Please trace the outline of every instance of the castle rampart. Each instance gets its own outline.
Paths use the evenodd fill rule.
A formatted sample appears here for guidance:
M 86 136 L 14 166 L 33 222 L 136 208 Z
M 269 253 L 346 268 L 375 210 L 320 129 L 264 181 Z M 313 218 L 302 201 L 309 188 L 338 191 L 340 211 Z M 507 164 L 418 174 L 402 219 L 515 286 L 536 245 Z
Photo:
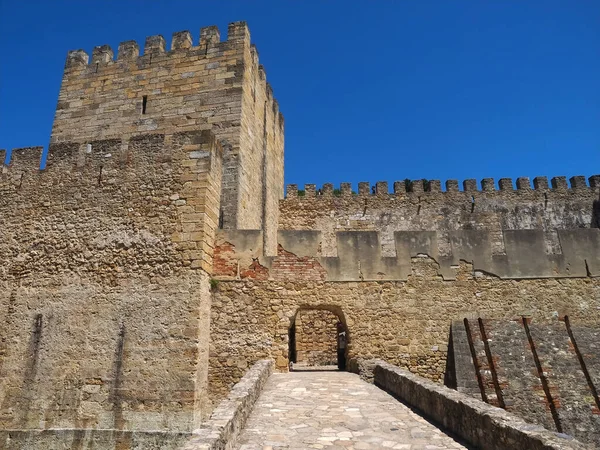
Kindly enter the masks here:
M 394 193 L 390 193 L 386 182 L 378 182 L 373 190 L 368 183 L 360 183 L 356 192 L 348 182 L 339 187 L 307 185 L 302 192 L 294 185 L 288 186 L 286 199 L 281 200 L 277 257 L 264 256 L 260 230 L 220 230 L 217 236 L 214 275 L 223 281 L 214 297 L 220 312 L 214 312 L 211 339 L 216 350 L 212 362 L 211 388 L 217 395 L 236 379 L 235 371 L 259 358 L 273 357 L 281 371 L 287 367 L 289 352 L 288 328 L 298 309 L 342 311 L 350 331 L 350 357 L 384 357 L 427 377 L 440 381 L 445 371 L 448 331 L 447 319 L 477 318 L 512 319 L 526 316 L 544 324 L 559 315 L 568 314 L 578 322 L 598 326 L 596 313 L 600 274 L 600 230 L 596 219 L 600 194 L 599 176 L 591 176 L 587 183 L 584 177 L 535 178 L 532 185 L 528 178 L 494 180 L 484 179 L 479 190 L 476 180 L 465 180 L 460 190 L 458 181 L 449 179 L 443 192 L 439 180 L 394 183 Z M 235 338 L 255 343 L 256 357 L 238 352 L 225 335 L 234 323 L 247 320 L 250 333 Z
M 10 164 L 4 167 L 0 180 L 0 210 L 11 212 L 0 216 L 3 238 L 0 248 L 1 269 L 0 318 L 3 328 L 0 355 L 1 429 L 57 428 L 98 428 L 122 430 L 173 430 L 189 432 L 210 410 L 206 381 L 210 300 L 208 276 L 212 268 L 212 248 L 218 223 L 222 149 L 209 130 L 177 133 L 168 137 L 161 134 L 136 135 L 125 142 L 119 139 L 96 140 L 83 147 L 74 142 L 51 145 L 45 171 L 38 170 L 41 147 L 13 150 Z
M 496 181 L 492 178 L 485 178 L 481 180 L 481 189 L 478 188 L 476 179 L 467 179 L 462 182 L 462 189 L 459 189 L 459 180 L 446 180 L 445 185 L 445 191 L 442 191 L 440 180 L 412 180 L 397 181 L 393 183 L 393 194 L 403 196 L 409 193 L 418 194 L 424 193 L 455 192 L 492 192 L 497 190 L 506 191 L 515 191 L 515 182 L 510 178 L 503 178 L 499 180 L 496 189 Z M 567 182 L 567 177 L 563 176 L 552 177 L 550 187 L 547 177 L 542 176 L 533 178 L 533 189 L 542 191 L 553 190 L 580 189 L 589 187 L 593 189 L 600 188 L 600 175 L 595 175 L 588 178 L 587 183 L 584 176 L 573 176 L 569 178 L 570 187 Z M 337 191 L 332 183 L 324 183 L 321 189 L 317 189 L 315 184 L 304 184 L 304 190 L 299 191 L 297 184 L 289 184 L 286 188 L 286 198 L 307 197 L 348 197 L 357 194 L 352 189 L 352 183 L 343 182 Z M 387 181 L 379 181 L 370 189 L 369 182 L 358 182 L 358 189 L 358 195 L 373 195 L 384 196 L 390 194 Z M 527 191 L 532 190 L 531 182 L 529 177 L 519 177 L 516 181 L 516 191 Z
M 589 177 L 589 187 L 583 177 L 571 177 L 569 186 L 565 177 L 554 177 L 549 187 L 546 177 L 535 177 L 533 189 L 528 178 L 519 178 L 516 184 L 510 179 L 501 179 L 497 189 L 492 179 L 483 179 L 480 191 L 475 180 L 463 181 L 463 190 L 459 190 L 457 180 L 446 181 L 446 191 L 441 191 L 439 181 L 415 180 L 408 185 L 404 182 L 395 182 L 393 193 L 389 193 L 387 183 L 379 182 L 372 191 L 367 183 L 360 183 L 355 195 L 349 183 L 344 183 L 335 191 L 330 183 L 317 190 L 314 185 L 306 185 L 304 191 L 298 191 L 296 185 L 288 186 L 286 199 L 280 202 L 279 230 L 313 230 L 322 232 L 321 256 L 336 256 L 336 231 L 376 231 L 380 233 L 383 256 L 394 256 L 394 231 L 434 231 L 438 233 L 439 255 L 448 257 L 452 252 L 450 233 L 461 230 L 484 230 L 490 233 L 493 254 L 504 255 L 506 251 L 502 234 L 504 230 L 543 230 L 547 254 L 561 253 L 557 230 L 597 227 L 600 193 L 600 175 Z

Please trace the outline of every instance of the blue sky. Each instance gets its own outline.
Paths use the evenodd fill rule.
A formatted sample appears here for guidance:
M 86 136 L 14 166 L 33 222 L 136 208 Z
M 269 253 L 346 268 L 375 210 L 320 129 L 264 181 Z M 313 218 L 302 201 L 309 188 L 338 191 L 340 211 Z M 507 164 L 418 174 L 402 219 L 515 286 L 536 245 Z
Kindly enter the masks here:
M 551 0 L 468 0 L 288 1 L 61 1 L 0 1 L 0 148 L 43 145 L 47 147 L 67 49 L 83 48 L 90 53 L 94 45 L 109 44 L 116 50 L 120 41 L 134 39 L 142 43 L 147 35 L 163 34 L 169 43 L 172 32 L 189 29 L 197 42 L 200 27 L 217 24 L 223 37 L 230 21 L 246 20 L 286 120 L 286 183 L 332 183 L 426 178 L 431 179 L 573 175 L 600 174 L 600 0 L 555 1 Z

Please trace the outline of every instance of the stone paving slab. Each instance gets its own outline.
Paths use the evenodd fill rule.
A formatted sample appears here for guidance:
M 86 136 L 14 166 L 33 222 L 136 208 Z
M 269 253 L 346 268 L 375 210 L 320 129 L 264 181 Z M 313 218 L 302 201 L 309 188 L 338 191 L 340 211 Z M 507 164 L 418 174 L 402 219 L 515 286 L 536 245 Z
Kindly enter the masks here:
M 271 375 L 238 440 L 237 450 L 314 449 L 393 449 L 416 450 L 454 449 L 466 448 L 391 396 L 375 386 L 361 380 L 357 375 L 345 372 L 333 371 L 327 372 L 317 371 L 313 372 L 295 372 Z

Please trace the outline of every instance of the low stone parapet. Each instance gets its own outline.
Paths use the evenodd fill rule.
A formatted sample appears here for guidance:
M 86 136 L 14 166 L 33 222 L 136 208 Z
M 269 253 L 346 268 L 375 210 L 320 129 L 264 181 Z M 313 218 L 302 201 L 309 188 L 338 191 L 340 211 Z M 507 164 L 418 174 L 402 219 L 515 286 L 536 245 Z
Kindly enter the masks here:
M 510 413 L 428 380 L 380 360 L 375 360 L 368 363 L 364 362 L 353 365 L 358 371 L 362 367 L 373 367 L 374 384 L 394 395 L 401 401 L 418 410 L 426 417 L 436 422 L 455 435 L 478 448 L 489 450 L 521 449 L 536 450 L 563 450 L 584 449 L 589 448 L 568 435 L 552 432 L 540 426 L 531 424 Z
M 374 382 L 374 376 L 373 372 L 376 364 L 381 361 L 374 359 L 356 358 L 352 358 L 348 363 L 347 367 L 349 372 L 355 373 L 359 375 L 361 379 L 367 382 L 372 383 Z
M 253 365 L 244 376 L 233 388 L 226 399 L 222 401 L 212 414 L 209 420 L 202 424 L 201 428 L 194 430 L 193 437 L 183 446 L 181 450 L 228 450 L 232 448 L 239 433 L 243 428 L 252 409 L 273 369 L 273 360 L 260 360 Z

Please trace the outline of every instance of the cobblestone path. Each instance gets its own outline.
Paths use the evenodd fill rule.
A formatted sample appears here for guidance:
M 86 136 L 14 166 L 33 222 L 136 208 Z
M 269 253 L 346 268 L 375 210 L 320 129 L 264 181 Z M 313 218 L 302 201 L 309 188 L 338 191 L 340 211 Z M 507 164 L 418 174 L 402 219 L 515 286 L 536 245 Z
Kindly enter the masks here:
M 356 375 L 345 372 L 295 372 L 271 375 L 238 441 L 238 450 L 313 449 L 396 449 L 425 450 L 466 448 L 376 386 L 363 381 Z

